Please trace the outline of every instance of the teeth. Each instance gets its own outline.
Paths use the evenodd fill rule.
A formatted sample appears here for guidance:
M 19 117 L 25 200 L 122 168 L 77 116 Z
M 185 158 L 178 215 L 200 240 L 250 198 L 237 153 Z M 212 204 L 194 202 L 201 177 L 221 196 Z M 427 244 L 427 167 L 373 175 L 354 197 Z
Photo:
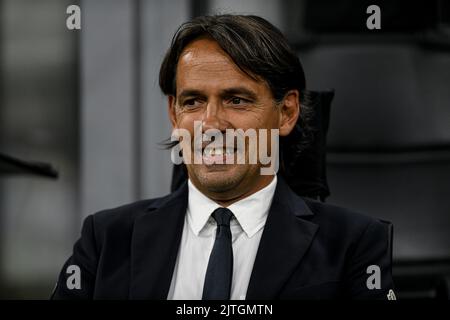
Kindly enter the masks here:
M 211 157 L 215 155 L 215 149 L 213 148 L 208 148 L 204 150 L 205 157 L 206 156 Z
M 222 149 L 216 148 L 218 149 L 212 148 L 208 148 L 204 150 L 204 155 L 209 157 L 216 156 L 229 155 L 233 155 L 235 152 L 236 151 L 232 148 Z

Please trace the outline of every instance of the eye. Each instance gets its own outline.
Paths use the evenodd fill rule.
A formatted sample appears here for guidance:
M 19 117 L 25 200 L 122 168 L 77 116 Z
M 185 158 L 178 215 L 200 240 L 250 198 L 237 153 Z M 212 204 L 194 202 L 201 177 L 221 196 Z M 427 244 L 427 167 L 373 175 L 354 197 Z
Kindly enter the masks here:
M 194 106 L 198 106 L 200 102 L 196 99 L 188 99 L 183 102 L 183 106 L 192 107 Z
M 232 101 L 231 99 L 232 104 L 239 104 L 241 103 L 243 99 L 242 99 L 238 97 L 234 97 L 233 99 L 232 97 Z
M 244 106 L 250 103 L 250 101 L 246 99 L 240 97 L 232 96 L 234 97 L 230 97 L 227 101 L 227 104 L 231 106 Z

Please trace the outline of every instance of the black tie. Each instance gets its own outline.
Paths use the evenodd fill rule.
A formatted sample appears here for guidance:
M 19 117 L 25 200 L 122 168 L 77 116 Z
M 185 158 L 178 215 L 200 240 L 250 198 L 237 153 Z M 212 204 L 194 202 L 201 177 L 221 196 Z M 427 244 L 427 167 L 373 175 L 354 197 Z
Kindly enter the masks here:
M 231 284 L 232 282 L 233 264 L 232 237 L 230 227 L 230 221 L 233 215 L 233 214 L 228 208 L 218 208 L 211 214 L 217 223 L 217 230 L 214 245 L 209 259 L 203 290 L 202 300 L 226 300 L 230 299 Z

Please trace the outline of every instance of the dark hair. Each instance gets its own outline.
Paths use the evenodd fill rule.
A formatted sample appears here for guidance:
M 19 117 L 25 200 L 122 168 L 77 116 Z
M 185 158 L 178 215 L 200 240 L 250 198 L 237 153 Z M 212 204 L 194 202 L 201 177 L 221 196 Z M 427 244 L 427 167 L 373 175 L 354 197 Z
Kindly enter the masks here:
M 308 123 L 312 111 L 309 105 L 308 93 L 305 89 L 306 83 L 303 68 L 298 57 L 289 45 L 287 40 L 279 30 L 265 19 L 252 15 L 225 15 L 202 16 L 197 17 L 181 25 L 173 37 L 171 45 L 162 63 L 159 76 L 159 84 L 163 94 L 176 96 L 176 71 L 179 58 L 182 51 L 188 44 L 199 37 L 206 36 L 215 40 L 241 70 L 255 80 L 262 79 L 266 81 L 271 90 L 276 102 L 280 102 L 289 90 L 295 89 L 299 90 L 301 107 L 300 118 L 295 128 L 288 137 L 280 137 L 280 154 L 289 145 L 290 159 L 295 160 L 293 154 L 298 155 L 307 145 L 311 136 L 311 129 Z M 283 168 L 283 155 L 281 154 L 281 164 Z

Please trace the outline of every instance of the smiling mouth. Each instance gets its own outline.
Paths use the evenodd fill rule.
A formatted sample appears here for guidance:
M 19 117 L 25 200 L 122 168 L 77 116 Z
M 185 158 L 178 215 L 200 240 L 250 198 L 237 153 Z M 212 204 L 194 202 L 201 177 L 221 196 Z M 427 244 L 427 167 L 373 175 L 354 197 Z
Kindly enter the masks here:
M 203 149 L 202 150 L 202 163 L 206 165 L 220 165 L 235 164 L 235 156 L 238 152 L 236 148 L 220 148 L 208 147 Z
M 204 148 L 202 151 L 203 155 L 209 157 L 215 156 L 219 156 L 234 155 L 236 152 L 236 148 Z

